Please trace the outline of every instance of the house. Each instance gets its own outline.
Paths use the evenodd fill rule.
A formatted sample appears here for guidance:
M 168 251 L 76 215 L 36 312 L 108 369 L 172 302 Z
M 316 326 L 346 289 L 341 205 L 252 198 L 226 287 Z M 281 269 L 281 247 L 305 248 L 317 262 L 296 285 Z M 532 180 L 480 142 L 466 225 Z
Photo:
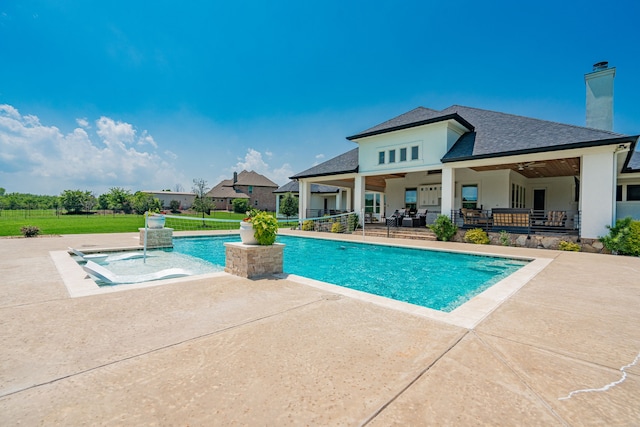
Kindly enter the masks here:
M 249 207 L 267 211 L 275 211 L 276 207 L 276 203 L 273 196 L 273 191 L 277 189 L 278 185 L 266 177 L 253 171 L 248 171 L 244 170 L 239 173 L 234 172 L 233 179 L 224 180 L 212 188 L 206 195 L 212 199 L 216 205 L 216 209 L 229 210 L 233 209 L 232 203 L 233 199 L 241 198 L 248 199 Z
M 310 191 L 310 198 L 308 206 L 307 217 L 320 216 L 344 210 L 346 196 L 342 188 L 333 186 L 316 184 L 311 184 Z M 276 212 L 280 212 L 280 203 L 285 194 L 292 193 L 295 197 L 299 197 L 299 183 L 296 181 L 290 181 L 273 192 L 276 196 Z
M 185 192 L 163 191 L 142 191 L 142 193 L 150 194 L 151 195 L 159 200 L 164 210 L 165 209 L 169 209 L 171 201 L 177 201 L 179 204 L 179 209 L 184 210 L 189 209 L 193 203 L 196 195 L 193 193 Z
M 311 184 L 320 184 L 341 187 L 346 196 L 345 209 L 361 213 L 369 212 L 379 219 L 388 217 L 398 208 L 425 209 L 458 219 L 462 209 L 483 212 L 490 216 L 495 209 L 520 209 L 537 213 L 537 218 L 526 216 L 530 224 L 551 224 L 581 237 L 594 239 L 607 233 L 606 227 L 627 214 L 640 220 L 640 153 L 634 151 L 639 137 L 619 134 L 612 131 L 613 109 L 613 79 L 616 69 L 599 62 L 592 73 L 585 74 L 587 90 L 587 123 L 595 127 L 581 127 L 470 107 L 454 105 L 441 111 L 419 107 L 349 137 L 359 147 L 290 177 L 300 183 L 300 218 L 309 217 Z

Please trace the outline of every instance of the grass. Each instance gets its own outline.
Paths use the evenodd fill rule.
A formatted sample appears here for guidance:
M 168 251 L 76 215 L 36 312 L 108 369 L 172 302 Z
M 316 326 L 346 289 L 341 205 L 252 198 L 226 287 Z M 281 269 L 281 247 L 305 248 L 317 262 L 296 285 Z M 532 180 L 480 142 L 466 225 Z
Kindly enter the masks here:
M 137 232 L 139 228 L 144 227 L 144 216 L 135 214 L 109 214 L 96 213 L 89 215 L 56 215 L 55 210 L 43 210 L 33 211 L 17 210 L 11 211 L 3 210 L 0 214 L 0 236 L 22 236 L 20 229 L 24 226 L 38 226 L 42 235 L 106 233 Z M 233 220 L 240 220 L 244 218 L 244 214 L 221 211 L 215 211 L 204 217 L 209 218 Z M 207 222 L 207 230 L 238 228 L 237 224 L 229 223 L 217 223 Z M 167 226 L 178 230 L 182 229 L 182 224 L 179 220 L 167 219 Z M 202 214 L 189 213 L 184 216 L 201 218 Z M 204 229 L 199 222 L 193 221 L 196 229 Z M 281 223 L 280 227 L 286 227 L 286 224 Z

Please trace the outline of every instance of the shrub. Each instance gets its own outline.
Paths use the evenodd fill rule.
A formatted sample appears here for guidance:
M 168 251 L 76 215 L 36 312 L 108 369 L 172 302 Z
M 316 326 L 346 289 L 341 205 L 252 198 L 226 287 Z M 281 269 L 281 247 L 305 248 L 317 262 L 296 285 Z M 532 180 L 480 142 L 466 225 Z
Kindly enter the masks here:
M 35 237 L 39 235 L 41 230 L 36 226 L 22 226 L 20 230 L 24 237 Z
M 508 232 L 504 230 L 502 230 L 501 232 L 500 230 L 499 237 L 500 243 L 504 246 L 510 246 L 510 237 Z
M 349 215 L 348 220 L 348 232 L 352 232 L 358 229 L 360 225 L 359 222 L 359 215 L 354 213 Z
M 435 233 L 438 240 L 444 241 L 448 241 L 456 234 L 457 230 L 457 225 L 453 224 L 448 216 L 444 215 L 438 215 L 435 222 L 431 225 L 426 226 L 429 228 Z
M 170 211 L 173 213 L 179 213 L 180 211 L 180 202 L 177 200 L 171 200 L 169 204 Z
M 314 222 L 311 220 L 305 220 L 302 225 L 302 230 L 305 231 L 313 231 L 314 229 Z
M 243 213 L 247 212 L 249 208 L 249 204 L 248 199 L 245 199 L 237 198 L 232 200 L 233 211 L 236 213 Z
M 276 241 L 278 227 L 278 223 L 275 217 L 266 212 L 259 212 L 252 216 L 251 222 L 253 223 L 254 235 L 259 245 L 271 245 Z
M 558 245 L 558 249 L 562 251 L 573 251 L 578 252 L 581 250 L 581 246 L 577 243 L 566 241 L 560 241 Z
M 464 240 L 469 243 L 478 244 L 489 244 L 490 240 L 486 232 L 480 228 L 476 228 L 470 230 L 466 232 L 464 236 Z
M 334 233 L 341 233 L 343 232 L 343 228 L 341 222 L 334 222 L 331 228 L 331 232 Z
M 640 256 L 640 221 L 635 221 L 630 217 L 625 217 L 627 218 L 617 220 L 615 226 L 606 226 L 610 231 L 608 236 L 604 236 L 599 238 L 605 247 L 614 254 Z

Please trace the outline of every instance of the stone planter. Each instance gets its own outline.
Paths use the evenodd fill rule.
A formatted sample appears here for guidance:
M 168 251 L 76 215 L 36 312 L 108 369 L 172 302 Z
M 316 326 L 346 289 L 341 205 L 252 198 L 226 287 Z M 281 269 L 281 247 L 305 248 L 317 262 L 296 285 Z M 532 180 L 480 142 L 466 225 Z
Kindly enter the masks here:
M 248 245 L 257 245 L 258 243 L 254 236 L 254 231 L 252 222 L 241 221 L 240 224 L 240 235 L 242 243 Z
M 150 229 L 161 229 L 164 227 L 165 221 L 165 216 L 163 215 L 150 215 L 147 219 L 147 227 Z

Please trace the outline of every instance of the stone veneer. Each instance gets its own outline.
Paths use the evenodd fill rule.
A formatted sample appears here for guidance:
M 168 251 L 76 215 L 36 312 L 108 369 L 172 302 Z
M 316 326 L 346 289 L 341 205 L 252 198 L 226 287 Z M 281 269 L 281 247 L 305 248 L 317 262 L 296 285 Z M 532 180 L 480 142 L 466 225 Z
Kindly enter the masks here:
M 172 239 L 173 235 L 173 228 L 167 228 L 155 229 L 147 228 L 147 248 L 162 248 L 173 247 L 173 243 Z M 144 247 L 145 228 L 139 228 L 140 233 L 139 242 L 140 245 Z
M 283 272 L 283 250 L 285 245 L 277 243 L 269 246 L 253 245 L 248 245 L 238 242 L 224 243 L 226 250 L 225 272 L 245 278 L 251 278 L 276 274 Z

